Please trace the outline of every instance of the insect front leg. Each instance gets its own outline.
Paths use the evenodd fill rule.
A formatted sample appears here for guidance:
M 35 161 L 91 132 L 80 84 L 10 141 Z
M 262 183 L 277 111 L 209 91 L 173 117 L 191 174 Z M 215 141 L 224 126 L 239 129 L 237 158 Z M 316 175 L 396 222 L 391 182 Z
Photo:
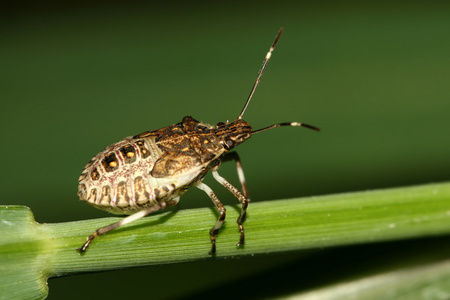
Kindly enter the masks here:
M 237 246 L 243 245 L 245 241 L 243 222 L 245 221 L 246 216 L 246 212 L 250 198 L 240 158 L 237 152 L 227 152 L 222 160 L 224 162 L 234 160 L 236 164 L 237 173 L 241 184 L 241 188 L 244 198 L 241 197 L 234 192 L 233 189 L 237 189 L 226 180 L 226 179 L 222 177 L 216 172 L 216 176 L 213 175 L 216 179 L 218 181 L 224 186 L 232 193 L 235 195 L 242 204 L 240 215 L 237 220 L 238 226 L 240 233 L 240 240 Z
M 241 185 L 241 190 L 243 195 L 250 201 L 250 198 L 248 189 L 242 166 L 242 164 L 239 156 L 237 152 L 233 151 L 234 152 L 227 152 L 224 156 L 222 160 L 222 162 L 226 162 L 232 160 L 236 161 L 235 162 L 238 175 Z
M 88 237 L 86 242 L 84 243 L 82 247 L 77 249 L 78 252 L 83 253 L 85 252 L 93 240 L 97 237 L 105 234 L 124 225 L 132 222 L 148 215 L 152 213 L 163 209 L 170 206 L 177 204 L 180 198 L 178 197 L 166 202 L 160 202 L 148 208 L 133 214 L 115 223 L 102 227 L 98 229 L 92 234 Z
M 209 254 L 214 254 L 216 251 L 216 236 L 226 217 L 226 210 L 225 208 L 213 191 L 210 187 L 203 183 L 199 181 L 194 184 L 196 187 L 204 191 L 211 199 L 219 212 L 219 218 L 215 225 L 210 231 L 210 235 L 212 246 L 211 250 L 210 250 Z
M 245 240 L 244 230 L 243 223 L 245 219 L 247 206 L 248 206 L 249 199 L 244 196 L 241 192 L 228 181 L 224 178 L 218 174 L 217 169 L 213 169 L 212 172 L 213 177 L 221 184 L 231 192 L 242 204 L 241 214 L 240 215 L 237 221 L 240 233 L 240 239 L 238 243 L 237 242 L 237 246 L 240 246 L 244 244 Z

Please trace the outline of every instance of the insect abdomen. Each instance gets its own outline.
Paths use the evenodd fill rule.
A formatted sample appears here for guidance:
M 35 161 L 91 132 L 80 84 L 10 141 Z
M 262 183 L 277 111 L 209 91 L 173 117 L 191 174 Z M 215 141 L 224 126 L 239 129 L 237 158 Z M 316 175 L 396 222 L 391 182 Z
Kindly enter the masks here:
M 109 211 L 115 213 L 131 213 L 153 205 L 160 197 L 161 192 L 158 185 L 153 177 L 148 173 L 152 170 L 156 160 L 161 156 L 161 152 L 158 148 L 153 137 L 138 139 L 127 138 L 108 147 L 93 158 L 85 167 L 79 179 L 79 183 L 78 194 L 80 199 L 100 209 Z

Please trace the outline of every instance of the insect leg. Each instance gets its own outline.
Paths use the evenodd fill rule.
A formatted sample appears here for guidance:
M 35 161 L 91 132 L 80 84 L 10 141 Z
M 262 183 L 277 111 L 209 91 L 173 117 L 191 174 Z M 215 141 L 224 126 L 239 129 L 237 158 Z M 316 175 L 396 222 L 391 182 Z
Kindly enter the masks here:
M 245 240 L 244 230 L 243 223 L 245 219 L 247 206 L 248 206 L 249 199 L 245 196 L 235 187 L 228 181 L 224 178 L 218 174 L 217 169 L 213 169 L 212 172 L 213 177 L 221 184 L 233 194 L 242 204 L 241 212 L 239 217 L 237 221 L 240 234 L 240 239 L 238 243 L 237 242 L 237 246 L 240 246 L 244 244 Z
M 82 247 L 77 249 L 78 252 L 83 253 L 85 252 L 93 240 L 97 237 L 105 234 L 124 225 L 132 222 L 148 215 L 152 213 L 163 209 L 169 206 L 174 205 L 179 201 L 179 196 L 170 201 L 164 202 L 160 202 L 148 208 L 133 214 L 115 223 L 102 227 L 98 229 L 92 234 L 88 237 L 86 242 L 84 243 Z
M 212 189 L 205 184 L 201 182 L 197 182 L 193 185 L 207 193 L 215 205 L 217 209 L 219 212 L 219 218 L 217 222 L 214 227 L 210 230 L 210 235 L 212 246 L 210 251 L 209 254 L 214 254 L 216 251 L 216 236 L 226 217 L 226 209 L 215 194 Z
M 240 158 L 237 152 L 233 151 L 234 152 L 227 152 L 224 156 L 222 160 L 222 162 L 226 162 L 232 160 L 236 161 L 235 162 L 238 175 L 241 185 L 241 190 L 243 195 L 249 200 L 250 200 L 250 198 L 249 193 L 242 166 Z

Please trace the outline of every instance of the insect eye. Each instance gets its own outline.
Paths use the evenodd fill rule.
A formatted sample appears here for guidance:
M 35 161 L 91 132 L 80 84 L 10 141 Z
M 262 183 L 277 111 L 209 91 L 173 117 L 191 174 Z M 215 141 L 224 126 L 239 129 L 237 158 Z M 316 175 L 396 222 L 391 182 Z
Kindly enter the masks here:
M 234 147 L 234 143 L 233 141 L 229 139 L 230 140 L 226 140 L 224 144 L 223 143 L 224 148 L 228 150 Z

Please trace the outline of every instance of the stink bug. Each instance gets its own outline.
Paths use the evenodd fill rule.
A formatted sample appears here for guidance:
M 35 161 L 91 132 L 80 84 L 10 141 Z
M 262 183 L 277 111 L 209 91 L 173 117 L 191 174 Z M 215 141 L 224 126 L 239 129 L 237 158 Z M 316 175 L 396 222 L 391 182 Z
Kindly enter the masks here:
M 281 27 L 263 62 L 249 96 L 241 112 L 235 121 L 218 124 L 214 126 L 197 121 L 190 116 L 184 117 L 180 123 L 129 137 L 109 146 L 97 155 L 86 165 L 79 179 L 78 194 L 81 199 L 100 209 L 119 214 L 131 214 L 120 221 L 96 230 L 78 250 L 80 253 L 85 252 L 95 238 L 121 226 L 141 218 L 149 214 L 177 204 L 181 197 L 192 185 L 206 192 L 213 202 L 220 214 L 217 222 L 210 231 L 211 246 L 210 255 L 216 252 L 216 236 L 226 217 L 226 209 L 210 187 L 201 182 L 209 170 L 215 179 L 235 196 L 242 204 L 240 215 L 237 220 L 240 237 L 237 246 L 244 245 L 244 222 L 250 197 L 238 153 L 229 151 L 256 133 L 282 126 L 301 126 L 320 131 L 316 127 L 297 122 L 279 123 L 255 131 L 242 118 L 253 95 L 275 47 L 280 39 L 283 29 Z M 221 163 L 229 160 L 234 160 L 241 185 L 241 192 L 217 172 Z

